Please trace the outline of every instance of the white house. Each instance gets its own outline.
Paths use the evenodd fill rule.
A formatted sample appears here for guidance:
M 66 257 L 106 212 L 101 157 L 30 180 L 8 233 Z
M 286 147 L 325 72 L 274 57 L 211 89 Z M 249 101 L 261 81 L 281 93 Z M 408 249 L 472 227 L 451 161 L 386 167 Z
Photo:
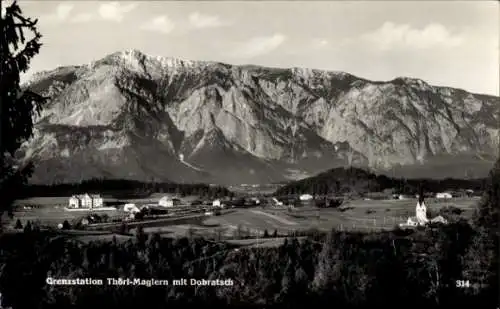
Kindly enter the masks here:
M 174 200 L 167 196 L 164 196 L 159 200 L 158 205 L 164 207 L 173 207 L 174 205 Z
M 90 195 L 90 196 L 92 200 L 92 208 L 99 208 L 103 207 L 103 199 L 100 195 L 96 194 L 92 194 L 94 195 Z
M 446 192 L 441 192 L 443 193 L 438 193 L 436 194 L 436 198 L 441 199 L 451 199 L 452 197 L 452 195 L 451 194 Z
M 101 196 L 99 195 L 90 195 L 86 193 L 87 194 L 77 195 L 73 195 L 73 196 L 69 198 L 69 208 L 85 208 L 90 209 L 95 208 L 99 208 L 103 207 L 103 200 Z
M 80 208 L 80 201 L 78 197 L 76 196 L 71 196 L 69 199 L 69 208 Z
M 313 196 L 309 194 L 302 194 L 304 195 L 300 195 L 299 199 L 302 201 L 306 201 L 314 199 L 313 198 Z
M 255 205 L 260 205 L 260 200 L 258 198 L 254 197 L 253 196 L 250 200 L 253 202 L 254 202 Z
M 89 210 L 92 206 L 92 197 L 88 194 L 87 193 L 79 196 L 80 202 L 80 208 L 89 208 Z
M 218 199 L 217 199 L 212 202 L 212 206 L 217 207 L 221 207 L 221 201 Z
M 277 199 L 273 197 L 272 199 L 272 203 L 273 202 L 275 206 L 283 206 L 283 202 L 282 202 Z
M 122 209 L 126 212 L 132 213 L 136 213 L 140 212 L 140 210 L 136 205 L 132 203 L 129 203 L 124 205 L 124 209 Z
M 301 194 L 303 195 L 299 196 L 299 200 L 304 201 L 308 201 L 312 200 L 313 196 L 310 194 Z

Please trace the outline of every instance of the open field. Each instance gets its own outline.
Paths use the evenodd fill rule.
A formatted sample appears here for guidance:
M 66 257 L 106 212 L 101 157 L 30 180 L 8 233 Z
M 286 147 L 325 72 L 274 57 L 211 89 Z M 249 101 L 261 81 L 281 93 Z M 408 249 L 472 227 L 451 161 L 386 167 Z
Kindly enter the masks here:
M 266 229 L 271 235 L 275 230 L 282 235 L 292 231 L 315 229 L 326 231 L 334 228 L 345 230 L 373 231 L 393 228 L 399 223 L 406 221 L 407 217 L 414 214 L 416 199 L 407 200 L 356 200 L 345 202 L 340 209 L 307 207 L 299 207 L 289 210 L 285 208 L 279 209 L 269 207 L 261 208 L 234 209 L 223 211 L 221 216 L 206 216 L 194 215 L 192 220 L 166 220 L 142 224 L 146 233 L 159 233 L 167 237 L 181 237 L 190 234 L 210 237 L 244 235 L 262 235 Z M 63 207 L 56 206 L 67 198 L 38 198 L 25 204 L 33 204 L 38 201 L 40 206 L 32 209 L 26 209 L 18 208 L 14 213 L 13 225 L 18 217 L 24 225 L 27 220 L 38 221 L 42 224 L 55 226 L 65 220 L 71 221 L 80 218 L 85 214 L 64 211 Z M 453 206 L 463 210 L 462 217 L 470 218 L 479 200 L 478 198 L 463 198 L 459 199 L 442 200 L 430 199 L 425 201 L 431 217 L 442 207 Z M 125 216 L 121 210 L 108 212 L 98 212 L 106 213 L 111 217 Z M 91 239 L 110 238 L 109 235 L 91 235 Z
M 263 235 L 265 229 L 271 235 L 275 230 L 279 233 L 287 233 L 291 231 L 315 229 L 327 231 L 333 228 L 344 230 L 372 231 L 393 229 L 397 224 L 405 222 L 408 216 L 414 215 L 415 200 L 368 201 L 360 200 L 346 203 L 342 210 L 336 209 L 321 209 L 310 207 L 296 208 L 291 211 L 284 209 L 261 208 L 245 209 L 235 209 L 228 213 L 217 216 L 207 217 L 202 223 L 167 226 L 160 226 L 145 228 L 145 232 L 152 233 L 156 232 L 172 236 L 185 236 L 189 233 L 196 235 L 216 237 L 221 236 L 236 236 L 239 228 L 243 235 Z M 453 206 L 463 210 L 462 216 L 469 219 L 479 199 L 458 199 L 445 202 L 439 201 L 427 201 L 428 212 L 432 215 L 442 207 Z

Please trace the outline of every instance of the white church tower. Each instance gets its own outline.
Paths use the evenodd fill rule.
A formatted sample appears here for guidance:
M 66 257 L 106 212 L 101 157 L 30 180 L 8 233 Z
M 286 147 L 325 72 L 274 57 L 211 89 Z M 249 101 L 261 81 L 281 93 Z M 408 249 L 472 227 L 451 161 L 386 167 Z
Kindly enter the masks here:
M 423 200 L 424 199 L 419 199 L 419 201 L 417 201 L 416 210 L 416 216 L 417 222 L 419 225 L 423 225 L 427 223 L 428 223 L 427 212 L 426 206 Z

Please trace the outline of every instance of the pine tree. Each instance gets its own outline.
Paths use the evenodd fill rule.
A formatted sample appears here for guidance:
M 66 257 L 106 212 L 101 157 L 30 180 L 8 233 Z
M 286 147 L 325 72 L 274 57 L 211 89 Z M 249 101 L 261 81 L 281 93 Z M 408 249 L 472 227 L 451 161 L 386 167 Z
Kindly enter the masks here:
M 129 232 L 128 229 L 128 225 L 127 227 L 126 223 L 122 222 L 119 228 L 119 234 L 127 234 Z
M 269 238 L 269 234 L 267 229 L 265 229 L 264 232 L 263 238 Z
M 32 230 L 32 226 L 30 221 L 28 221 L 25 226 L 24 228 L 24 232 L 31 232 Z
M 272 236 L 273 237 L 275 238 L 278 237 L 278 231 L 275 229 Z
M 15 227 L 15 229 L 23 229 L 23 227 L 21 221 L 18 219 L 17 219 Z
M 144 231 L 144 230 L 143 226 L 139 225 L 136 230 L 136 238 L 138 243 L 141 248 L 144 248 L 146 244 L 148 238 Z
M 70 223 L 66 220 L 64 220 L 62 229 L 67 230 L 71 229 L 71 227 Z
M 0 213 L 6 210 L 10 212 L 12 203 L 20 192 L 20 186 L 24 185 L 33 172 L 33 164 L 29 163 L 22 166 L 18 165 L 15 159 L 15 154 L 23 142 L 30 138 L 33 133 L 33 116 L 41 111 L 42 104 L 45 102 L 46 98 L 27 90 L 20 89 L 20 75 L 28 70 L 31 59 L 39 53 L 41 36 L 36 27 L 37 21 L 23 16 L 21 9 L 15 0 L 13 3 L 5 8 L 5 15 L 0 17 L 0 59 L 1 63 L 0 78 L 0 195 L 2 199 Z M 33 39 L 26 40 L 26 32 L 30 32 L 29 36 Z M 0 9 L 5 4 L 0 1 Z

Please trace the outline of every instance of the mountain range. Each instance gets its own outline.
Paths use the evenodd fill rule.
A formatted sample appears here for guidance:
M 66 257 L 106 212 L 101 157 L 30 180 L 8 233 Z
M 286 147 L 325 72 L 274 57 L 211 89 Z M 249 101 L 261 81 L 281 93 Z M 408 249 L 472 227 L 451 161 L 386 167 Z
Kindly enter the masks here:
M 461 89 L 433 86 L 420 79 L 401 77 L 386 82 L 372 81 L 346 73 L 299 68 L 269 68 L 250 65 L 238 66 L 215 62 L 194 61 L 148 56 L 136 49 L 113 53 L 86 65 L 61 67 L 36 74 L 22 87 L 51 98 L 37 118 L 33 138 L 24 144 L 17 155 L 20 160 L 33 160 L 37 165 L 31 183 L 74 182 L 94 178 L 216 183 L 223 184 L 246 183 L 267 183 L 300 178 L 336 167 L 355 166 L 397 177 L 420 178 L 477 178 L 486 176 L 499 154 L 500 97 L 469 93 Z

